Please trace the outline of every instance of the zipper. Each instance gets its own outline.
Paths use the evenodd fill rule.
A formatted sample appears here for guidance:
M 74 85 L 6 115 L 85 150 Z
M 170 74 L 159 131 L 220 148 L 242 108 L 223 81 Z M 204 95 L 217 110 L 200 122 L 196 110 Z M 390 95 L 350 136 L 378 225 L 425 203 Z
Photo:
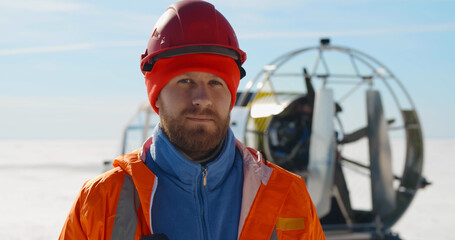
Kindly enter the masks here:
M 207 183 L 207 167 L 203 166 L 205 167 L 202 167 L 203 184 L 204 187 L 206 187 Z
M 198 184 L 199 194 L 200 199 L 199 200 L 200 208 L 201 220 L 202 226 L 203 238 L 204 240 L 208 240 L 208 236 L 207 227 L 205 219 L 204 202 L 204 196 L 203 191 L 207 184 L 207 168 L 206 166 L 202 166 L 202 183 L 203 187 L 202 188 L 200 184 Z

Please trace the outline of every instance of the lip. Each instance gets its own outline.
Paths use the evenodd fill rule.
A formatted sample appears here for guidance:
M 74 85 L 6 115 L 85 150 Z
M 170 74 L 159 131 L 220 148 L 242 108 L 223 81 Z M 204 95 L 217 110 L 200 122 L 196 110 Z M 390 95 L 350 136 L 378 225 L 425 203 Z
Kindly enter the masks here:
M 209 122 L 213 121 L 213 118 L 212 118 L 208 116 L 198 115 L 200 116 L 187 116 L 186 118 L 191 121 L 200 122 Z

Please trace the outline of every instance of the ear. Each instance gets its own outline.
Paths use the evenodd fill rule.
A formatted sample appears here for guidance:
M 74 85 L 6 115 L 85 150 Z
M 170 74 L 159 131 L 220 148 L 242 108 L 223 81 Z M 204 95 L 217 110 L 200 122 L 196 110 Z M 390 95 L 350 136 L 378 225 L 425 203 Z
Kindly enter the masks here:
M 161 103 L 159 95 L 160 96 L 159 94 L 158 97 L 156 99 L 155 103 L 155 107 L 159 109 L 161 107 Z

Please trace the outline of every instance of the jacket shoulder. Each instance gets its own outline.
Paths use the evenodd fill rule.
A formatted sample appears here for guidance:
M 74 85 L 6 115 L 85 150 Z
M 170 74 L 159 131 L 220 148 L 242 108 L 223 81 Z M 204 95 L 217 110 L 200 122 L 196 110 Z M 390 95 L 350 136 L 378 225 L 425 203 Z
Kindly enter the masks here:
M 277 165 L 273 163 L 268 162 L 267 165 L 272 168 L 276 175 L 273 179 L 280 184 L 286 184 L 286 188 L 287 194 L 286 198 L 287 204 L 286 202 L 285 206 L 295 206 L 302 209 L 308 210 L 312 210 L 314 206 L 313 205 L 312 201 L 307 189 L 306 184 L 304 180 L 301 176 L 286 170 Z
M 121 183 L 123 182 L 124 178 L 127 173 L 123 169 L 119 167 L 116 167 L 95 177 L 85 182 L 82 188 L 82 191 L 90 191 L 90 192 L 94 190 L 101 191 L 107 191 L 112 190 L 112 187 L 116 188 L 117 187 L 121 187 Z
M 118 197 L 120 193 L 125 177 L 127 174 L 124 170 L 119 167 L 114 168 L 94 178 L 87 181 L 83 186 L 80 192 L 79 198 L 78 200 L 81 208 L 80 209 L 81 213 L 95 213 L 100 211 L 100 206 L 104 206 L 103 215 L 111 215 L 115 214 L 115 211 Z
M 270 162 L 266 162 L 265 164 L 269 167 L 273 168 L 274 170 L 275 171 L 282 175 L 287 176 L 285 177 L 289 178 L 293 181 L 304 182 L 303 178 L 301 176 L 291 172 L 275 164 Z

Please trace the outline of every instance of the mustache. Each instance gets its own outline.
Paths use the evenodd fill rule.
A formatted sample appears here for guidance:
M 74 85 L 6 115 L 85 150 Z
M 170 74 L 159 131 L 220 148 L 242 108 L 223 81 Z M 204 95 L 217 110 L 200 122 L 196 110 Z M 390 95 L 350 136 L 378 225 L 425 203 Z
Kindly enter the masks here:
M 213 110 L 209 108 L 200 108 L 193 107 L 183 110 L 182 113 L 184 115 L 202 115 L 215 117 L 219 117 L 217 113 Z

